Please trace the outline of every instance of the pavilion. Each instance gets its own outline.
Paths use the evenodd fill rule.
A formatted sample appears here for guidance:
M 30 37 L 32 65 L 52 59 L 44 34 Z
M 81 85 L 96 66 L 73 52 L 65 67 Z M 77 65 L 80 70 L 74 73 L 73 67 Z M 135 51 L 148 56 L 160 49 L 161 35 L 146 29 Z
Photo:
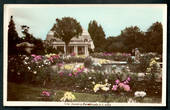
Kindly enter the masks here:
M 89 49 L 91 49 L 93 51 L 95 47 L 94 48 L 93 39 L 92 41 L 91 37 L 87 31 L 83 29 L 82 35 L 78 37 L 73 37 L 70 42 L 68 46 L 69 46 L 67 51 L 70 53 L 75 53 L 77 55 L 82 55 L 89 56 Z M 54 33 L 53 31 L 49 31 L 47 35 L 46 40 L 50 42 L 54 48 L 64 53 L 66 53 L 66 48 L 65 41 L 64 43 L 61 39 L 57 38 L 54 37 Z

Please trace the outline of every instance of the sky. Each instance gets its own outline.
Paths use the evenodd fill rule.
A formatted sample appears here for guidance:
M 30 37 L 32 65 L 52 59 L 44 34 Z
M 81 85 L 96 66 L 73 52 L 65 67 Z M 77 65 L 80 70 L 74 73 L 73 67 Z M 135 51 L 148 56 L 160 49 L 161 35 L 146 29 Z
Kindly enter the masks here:
M 19 34 L 19 36 L 22 36 L 21 31 L 21 25 L 26 25 L 30 27 L 29 33 L 30 32 L 34 36 L 38 38 L 40 38 L 44 40 L 46 39 L 47 34 L 54 24 L 55 23 L 55 19 L 57 18 L 61 19 L 63 17 L 72 17 L 76 19 L 81 25 L 85 30 L 88 30 L 88 25 L 90 21 L 95 20 L 102 26 L 105 33 L 106 37 L 120 35 L 121 30 L 125 29 L 127 27 L 134 26 L 138 26 L 142 31 L 146 31 L 151 25 L 157 21 L 162 23 L 163 21 L 163 14 L 164 8 L 160 5 L 49 5 L 41 6 L 43 5 L 31 6 L 27 5 L 23 6 L 22 5 L 12 6 L 9 5 L 8 9 L 7 7 L 8 13 L 8 17 L 9 19 L 11 15 L 13 16 L 16 27 L 16 29 Z

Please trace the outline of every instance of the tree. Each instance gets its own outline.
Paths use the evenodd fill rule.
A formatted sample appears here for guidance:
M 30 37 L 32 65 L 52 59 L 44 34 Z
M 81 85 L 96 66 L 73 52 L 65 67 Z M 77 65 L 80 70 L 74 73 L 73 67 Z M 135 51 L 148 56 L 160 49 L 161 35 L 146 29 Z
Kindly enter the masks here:
M 19 41 L 20 39 L 20 37 L 19 39 L 18 34 L 16 30 L 14 21 L 13 20 L 13 16 L 11 16 L 10 21 L 8 27 L 8 54 L 15 54 L 16 52 L 16 48 L 17 50 L 16 45 Z
M 31 52 L 31 53 L 38 54 L 44 54 L 45 52 L 45 48 L 43 42 L 40 38 L 36 38 L 31 34 L 29 32 L 30 27 L 27 26 L 27 25 L 22 25 L 21 27 L 23 35 L 24 34 L 22 42 L 27 42 L 35 45 L 35 46 Z
M 156 22 L 152 24 L 148 29 L 146 33 L 147 41 L 148 41 L 147 44 L 148 42 L 147 46 L 147 50 L 151 52 L 155 52 L 162 53 L 162 49 L 163 39 L 163 28 L 161 23 L 160 22 Z
M 82 33 L 82 28 L 79 22 L 77 22 L 77 20 L 73 18 L 69 17 L 64 17 L 61 19 L 56 19 L 56 23 L 54 25 L 51 30 L 52 31 L 54 32 L 54 37 L 60 38 L 61 40 L 65 42 L 66 48 L 66 54 L 69 54 L 67 53 L 68 47 L 68 46 L 70 42 L 73 37 L 77 37 L 81 35 Z
M 121 35 L 119 36 L 123 38 L 123 42 L 126 47 L 126 52 L 130 52 L 133 50 L 131 49 L 137 48 L 141 48 L 143 51 L 143 45 L 144 33 L 141 31 L 140 30 L 137 26 L 133 26 L 125 28 L 122 32 L 121 30 Z
M 94 43 L 95 47 L 95 51 L 99 51 L 97 52 L 102 51 L 104 51 L 104 45 L 102 44 L 104 44 L 106 39 L 105 38 L 105 34 L 101 25 L 97 25 L 99 24 L 94 20 L 92 22 L 91 20 L 88 27 L 88 31 Z

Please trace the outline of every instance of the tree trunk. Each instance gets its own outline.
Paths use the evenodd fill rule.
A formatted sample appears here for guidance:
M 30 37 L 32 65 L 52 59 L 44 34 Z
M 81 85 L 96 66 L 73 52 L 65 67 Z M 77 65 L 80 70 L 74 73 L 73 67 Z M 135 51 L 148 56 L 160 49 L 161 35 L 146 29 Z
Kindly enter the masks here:
M 68 54 L 68 44 L 66 44 L 66 57 Z

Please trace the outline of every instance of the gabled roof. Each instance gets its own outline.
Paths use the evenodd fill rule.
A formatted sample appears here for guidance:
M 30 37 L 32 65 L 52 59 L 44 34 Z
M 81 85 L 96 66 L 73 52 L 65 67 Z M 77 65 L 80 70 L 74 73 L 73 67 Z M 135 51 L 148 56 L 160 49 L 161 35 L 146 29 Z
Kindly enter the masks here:
M 82 40 L 86 39 L 91 40 L 90 34 L 88 32 L 88 30 L 87 32 L 84 28 L 82 34 L 82 35 L 77 38 L 78 37 L 73 37 L 72 40 Z M 45 39 L 49 40 L 51 38 L 53 38 L 54 34 L 54 32 L 50 30 L 47 35 L 47 37 L 51 37 L 48 39 L 48 38 Z

